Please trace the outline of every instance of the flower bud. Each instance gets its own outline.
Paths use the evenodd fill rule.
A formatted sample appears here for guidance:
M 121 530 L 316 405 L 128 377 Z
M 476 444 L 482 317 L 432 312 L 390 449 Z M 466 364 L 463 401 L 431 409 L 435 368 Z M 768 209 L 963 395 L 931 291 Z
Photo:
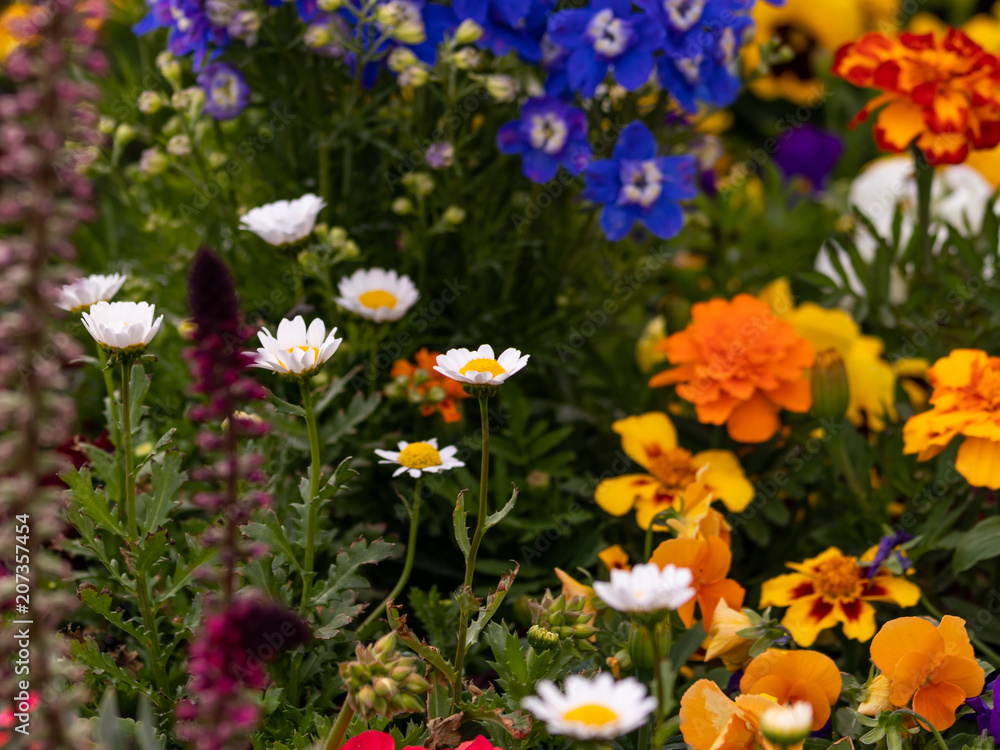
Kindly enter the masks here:
M 405 68 L 398 76 L 397 81 L 400 86 L 417 88 L 426 84 L 429 79 L 429 74 L 426 69 L 418 65 L 412 65 Z
M 318 8 L 324 11 L 332 12 L 337 10 L 344 5 L 344 0 L 318 0 Z
M 116 124 L 114 119 L 106 116 L 101 116 L 98 122 L 98 131 L 106 135 L 115 131 Z
M 834 348 L 817 353 L 811 372 L 811 380 L 813 404 L 811 412 L 817 418 L 832 420 L 841 420 L 846 414 L 850 398 L 850 393 L 846 370 L 842 357 Z
M 358 690 L 355 696 L 355 702 L 359 714 L 366 717 L 372 714 L 375 710 L 376 701 L 380 700 L 371 685 L 365 685 Z
M 190 154 L 191 150 L 191 142 L 189 137 L 183 134 L 179 134 L 172 137 L 168 142 L 166 148 L 168 154 L 175 156 L 186 156 Z
M 545 629 L 537 625 L 532 625 L 529 629 L 527 635 L 528 642 L 537 652 L 545 651 L 557 647 L 560 639 L 558 634 Z
M 483 81 L 489 95 L 498 102 L 509 102 L 513 101 L 516 95 L 516 86 L 513 78 L 505 75 L 491 75 L 485 77 Z
M 411 66 L 419 64 L 419 60 L 409 48 L 405 47 L 395 47 L 389 55 L 387 61 L 387 66 L 392 72 L 399 73 Z
M 463 21 L 455 31 L 454 42 L 459 45 L 473 44 L 480 39 L 484 32 L 483 28 L 470 18 Z
M 156 176 L 163 173 L 169 166 L 169 161 L 160 149 L 156 147 L 144 150 L 140 158 L 139 166 L 142 173 L 148 176 Z
M 396 641 L 396 637 L 395 632 L 390 632 L 378 639 L 372 649 L 375 656 L 381 659 L 388 655 L 395 649 Z
M 425 704 L 417 696 L 407 693 L 398 695 L 392 703 L 396 713 L 421 712 L 425 710 Z
M 766 739 L 775 744 L 786 747 L 800 743 L 808 736 L 813 719 L 812 705 L 808 702 L 798 701 L 794 705 L 776 706 L 765 711 L 760 719 L 760 727 Z
M 402 688 L 407 692 L 413 694 L 420 694 L 426 692 L 430 689 L 430 683 L 422 676 L 414 672 L 406 677 L 402 683 Z
M 450 205 L 445 211 L 442 216 L 443 221 L 448 224 L 457 225 L 461 224 L 466 219 L 466 211 L 460 207 L 455 205 Z
M 376 694 L 380 696 L 391 700 L 398 692 L 398 688 L 396 684 L 391 678 L 385 676 L 376 678 L 373 684 L 373 688 Z
M 197 328 L 192 319 L 185 319 L 177 324 L 177 330 L 180 337 L 184 340 L 190 341 L 194 339 Z
M 304 35 L 303 40 L 306 46 L 312 49 L 316 49 L 324 47 L 332 41 L 332 34 L 324 25 L 316 24 L 309 27 Z
M 137 106 L 140 112 L 151 115 L 157 113 L 162 107 L 164 102 L 158 91 L 146 90 L 141 93 L 138 99 Z
M 413 204 L 408 197 L 399 197 L 392 202 L 391 209 L 396 215 L 407 215 L 413 213 Z
M 157 67 L 161 73 L 175 89 L 180 89 L 182 84 L 181 75 L 181 66 L 169 51 L 164 51 L 157 55 L 156 62 Z
M 481 63 L 481 56 L 478 50 L 471 47 L 466 47 L 454 53 L 451 57 L 451 61 L 454 66 L 461 70 L 473 70 L 479 67 Z
M 633 665 L 638 669 L 647 670 L 652 668 L 653 664 L 653 656 L 652 641 L 648 629 L 641 626 L 633 626 L 628 639 L 627 651 Z
M 114 134 L 114 144 L 115 148 L 122 148 L 136 137 L 136 132 L 134 128 L 127 123 L 121 123 L 116 127 Z

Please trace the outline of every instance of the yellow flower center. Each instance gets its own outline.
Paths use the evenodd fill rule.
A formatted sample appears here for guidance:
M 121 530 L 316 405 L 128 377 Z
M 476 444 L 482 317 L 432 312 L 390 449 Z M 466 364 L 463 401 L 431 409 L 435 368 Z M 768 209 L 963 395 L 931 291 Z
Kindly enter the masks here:
M 817 565 L 814 571 L 814 577 L 821 592 L 831 597 L 842 597 L 852 593 L 862 577 L 861 572 L 855 557 L 843 556 L 838 556 L 824 560 Z
M 696 480 L 697 472 L 691 461 L 692 454 L 687 450 L 680 448 L 676 448 L 650 456 L 651 473 L 667 487 L 674 489 L 683 489 Z M 651 451 L 647 451 L 648 456 Z
M 438 466 L 442 464 L 441 458 L 438 450 L 429 444 L 422 442 L 410 444 L 400 452 L 399 459 L 399 463 L 404 466 L 411 469 L 421 469 L 434 466 Z
M 318 359 L 318 347 L 302 346 L 296 347 L 291 347 L 286 350 L 290 353 L 293 353 L 295 349 L 299 349 L 303 351 L 308 351 L 312 350 L 314 353 L 314 361 Z M 279 358 L 277 363 L 283 368 L 287 370 L 288 366 L 283 363 Z
M 483 358 L 478 358 L 470 361 L 459 370 L 460 374 L 465 375 L 469 370 L 480 372 L 489 372 L 494 377 L 506 372 L 504 368 L 500 366 L 495 359 Z
M 613 711 L 605 706 L 594 704 L 587 704 L 573 709 L 564 714 L 563 719 L 569 721 L 595 726 L 602 726 L 617 719 L 618 715 Z
M 394 308 L 398 301 L 394 295 L 386 291 L 380 290 L 374 290 L 363 293 L 359 296 L 358 301 L 364 306 L 372 309 L 376 309 L 381 307 Z

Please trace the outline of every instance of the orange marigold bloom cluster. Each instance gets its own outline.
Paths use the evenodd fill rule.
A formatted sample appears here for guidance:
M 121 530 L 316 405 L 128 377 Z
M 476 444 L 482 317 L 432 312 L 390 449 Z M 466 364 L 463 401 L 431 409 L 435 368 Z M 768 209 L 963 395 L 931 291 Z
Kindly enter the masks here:
M 869 33 L 839 49 L 832 69 L 836 75 L 858 86 L 878 89 L 884 92 L 871 100 L 856 117 L 852 125 L 865 120 L 876 109 L 881 108 L 873 132 L 880 149 L 897 153 L 906 150 L 914 140 L 930 164 L 955 164 L 963 162 L 971 149 L 992 149 L 1000 140 L 1000 58 L 985 51 L 961 31 L 950 27 L 941 40 L 930 34 L 903 33 L 893 36 L 880 33 Z
M 917 453 L 921 462 L 939 454 L 957 436 L 964 435 L 965 439 L 959 449 L 955 466 L 971 485 L 1000 490 L 1000 395 L 1000 357 L 990 357 L 981 350 L 957 349 L 935 363 L 927 372 L 927 378 L 934 390 L 930 400 L 932 408 L 909 419 L 904 428 L 904 454 Z
M 407 377 L 407 388 L 415 395 L 421 404 L 421 412 L 423 416 L 429 416 L 439 411 L 446 423 L 460 422 L 462 416 L 456 405 L 456 401 L 470 397 L 464 391 L 460 382 L 439 375 L 434 369 L 439 353 L 423 348 L 415 354 L 416 365 L 404 359 L 396 360 L 390 373 L 392 378 Z
M 780 319 L 767 303 L 747 294 L 739 294 L 731 300 L 715 299 L 692 306 L 692 322 L 683 330 L 668 337 L 659 345 L 675 367 L 655 375 L 650 381 L 651 388 L 675 383 L 678 396 L 694 403 L 699 422 L 718 425 L 726 424 L 729 435 L 735 440 L 747 443 L 765 442 L 779 430 L 780 424 L 777 414 L 782 408 L 797 412 L 808 412 L 812 401 L 806 370 L 814 363 L 814 349 L 810 342 L 797 334 L 792 325 Z

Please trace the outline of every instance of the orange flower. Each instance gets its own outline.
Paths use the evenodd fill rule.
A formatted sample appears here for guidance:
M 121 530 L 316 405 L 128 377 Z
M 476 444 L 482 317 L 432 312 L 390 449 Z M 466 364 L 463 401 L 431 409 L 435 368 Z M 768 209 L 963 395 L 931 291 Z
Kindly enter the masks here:
M 774 750 L 774 745 L 765 738 L 759 724 L 762 715 L 777 705 L 774 701 L 760 695 L 739 695 L 734 701 L 729 699 L 714 681 L 702 679 L 694 683 L 685 693 L 680 702 L 680 728 L 685 742 L 694 750 Z M 803 747 L 800 743 L 785 749 L 794 750 Z
M 614 422 L 611 428 L 621 436 L 623 451 L 650 474 L 628 474 L 602 481 L 595 490 L 595 500 L 601 508 L 615 516 L 621 516 L 634 508 L 638 525 L 647 530 L 656 515 L 668 509 L 674 509 L 684 518 L 671 525 L 683 535 L 695 536 L 705 529 L 717 529 L 719 535 L 728 530 L 724 520 L 714 517 L 710 504 L 716 498 L 722 501 L 730 511 L 742 511 L 753 498 L 754 488 L 745 475 L 737 457 L 729 451 L 709 450 L 693 454 L 678 446 L 676 431 L 668 416 L 661 412 L 650 412 Z
M 825 725 L 831 714 L 831 706 L 837 702 L 842 686 L 841 674 L 832 659 L 818 652 L 806 650 L 791 651 L 779 649 L 768 649 L 749 664 L 740 682 L 740 691 L 746 694 L 766 694 L 782 705 L 789 702 L 804 701 L 812 704 L 813 714 L 812 731 L 817 731 Z
M 678 567 L 689 568 L 693 576 L 691 587 L 696 590 L 696 596 L 676 611 L 688 628 L 694 621 L 695 603 L 700 607 L 705 633 L 709 632 L 716 607 L 720 601 L 725 601 L 730 608 L 739 609 L 742 605 L 746 590 L 735 581 L 725 577 L 729 571 L 732 560 L 732 554 L 727 544 L 717 537 L 705 539 L 675 539 L 662 542 L 654 551 L 650 560 L 662 568 L 671 563 Z
M 628 553 L 619 545 L 612 545 L 598 553 L 598 557 L 609 571 L 616 569 L 630 570 L 629 559 Z
M 990 357 L 981 350 L 957 349 L 935 363 L 926 373 L 933 390 L 930 400 L 932 408 L 909 419 L 904 428 L 904 454 L 917 453 L 920 462 L 937 456 L 958 434 L 966 436 L 956 457 L 955 467 L 971 485 L 1000 490 L 1000 473 L 996 470 L 1000 461 L 1000 357 Z
M 799 563 L 788 563 L 788 567 L 799 572 L 774 577 L 762 584 L 760 606 L 788 607 L 782 622 L 800 646 L 809 647 L 821 631 L 842 623 L 844 636 L 863 642 L 875 635 L 875 611 L 870 601 L 892 601 L 904 607 L 914 606 L 920 599 L 920 591 L 917 586 L 894 575 L 884 566 L 874 573 L 861 565 L 856 557 L 844 555 L 834 546 L 817 556 Z
M 777 415 L 782 408 L 803 413 L 811 407 L 811 391 L 804 371 L 814 363 L 814 351 L 810 342 L 798 335 L 790 324 L 779 319 L 768 304 L 749 295 L 739 294 L 730 301 L 715 299 L 692 306 L 692 321 L 684 330 L 670 336 L 661 344 L 670 362 L 678 366 L 660 373 L 649 380 L 652 388 L 676 383 L 677 395 L 694 404 L 700 422 L 710 424 L 726 424 L 730 437 L 740 442 L 759 443 L 768 440 L 781 427 Z
M 419 395 L 422 402 L 421 412 L 423 416 L 429 416 L 438 411 L 446 423 L 459 422 L 463 418 L 456 406 L 456 401 L 470 397 L 464 391 L 460 382 L 441 376 L 433 369 L 439 353 L 423 348 L 415 354 L 416 365 L 404 359 L 396 360 L 390 373 L 393 378 L 406 377 L 409 390 Z
M 986 52 L 961 31 L 950 27 L 941 40 L 931 34 L 902 33 L 894 36 L 872 32 L 840 48 L 835 58 L 832 72 L 857 86 L 875 88 L 883 91 L 865 106 L 852 124 L 865 120 L 875 110 L 881 108 L 873 133 L 880 149 L 897 153 L 906 150 L 914 140 L 930 164 L 955 164 L 963 162 L 971 149 L 989 149 L 1000 143 L 1000 59 Z
M 917 617 L 903 617 L 885 623 L 871 643 L 871 659 L 891 683 L 890 700 L 895 707 L 904 707 L 912 700 L 913 711 L 924 717 L 940 732 L 948 728 L 955 722 L 955 711 L 967 698 L 978 696 L 984 687 L 985 673 L 976 660 L 963 619 L 946 614 L 936 628 L 929 620 Z

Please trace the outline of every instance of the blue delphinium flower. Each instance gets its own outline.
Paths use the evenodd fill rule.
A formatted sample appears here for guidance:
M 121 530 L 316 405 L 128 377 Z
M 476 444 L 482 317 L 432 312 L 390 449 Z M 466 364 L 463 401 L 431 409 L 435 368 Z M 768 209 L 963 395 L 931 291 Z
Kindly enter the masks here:
M 226 27 L 214 25 L 206 9 L 204 0 L 151 0 L 149 13 L 132 29 L 136 35 L 143 35 L 159 28 L 169 28 L 168 48 L 171 53 L 179 57 L 194 53 L 194 71 L 200 70 L 206 58 L 210 59 L 215 57 L 229 44 L 229 36 Z
M 459 21 L 470 19 L 476 22 L 483 30 L 483 34 L 476 44 L 481 48 L 488 49 L 498 56 L 502 56 L 513 50 L 524 60 L 531 63 L 539 63 L 542 57 L 541 41 L 546 29 L 549 13 L 557 0 L 453 0 L 452 7 Z
M 545 91 L 547 95 L 567 99 L 572 98 L 572 91 L 569 84 L 567 65 L 569 54 L 565 49 L 551 41 L 546 32 L 541 41 L 541 67 L 546 72 Z
M 979 697 L 968 699 L 965 702 L 973 711 L 977 721 L 977 727 L 980 734 L 987 732 L 994 741 L 1000 741 L 1000 705 L 997 700 L 997 689 L 1000 676 L 989 686 L 989 691 L 992 695 L 992 706 L 987 705 L 982 696 L 986 694 L 985 690 Z
M 536 183 L 544 183 L 555 177 L 560 164 L 572 175 L 578 175 L 587 165 L 592 154 L 587 137 L 586 115 L 581 111 L 554 97 L 541 97 L 528 100 L 522 107 L 521 118 L 507 123 L 498 130 L 497 139 L 499 150 L 505 154 L 522 153 L 522 169 L 525 176 Z
M 304 23 L 311 23 L 316 17 L 319 11 L 317 0 L 294 0 L 295 6 L 300 19 Z M 268 5 L 273 6 L 280 6 L 288 4 L 292 0 L 267 0 Z
M 652 24 L 644 14 L 631 12 L 632 0 L 594 0 L 589 8 L 563 11 L 551 16 L 548 27 L 549 35 L 552 41 L 570 51 L 567 66 L 569 85 L 586 98 L 593 97 L 596 89 L 612 69 L 615 80 L 627 90 L 636 90 L 648 81 L 653 67 L 653 53 L 662 44 L 662 29 L 656 24 Z
M 238 116 L 245 108 L 249 98 L 250 90 L 241 72 L 226 61 L 207 65 L 196 78 L 198 83 L 205 93 L 205 101 L 204 110 L 218 120 L 227 120 Z
M 694 198 L 696 191 L 694 184 L 695 159 L 691 156 L 656 157 L 657 146 L 653 135 L 641 121 L 633 121 L 622 130 L 610 159 L 592 162 L 585 171 L 586 187 L 582 194 L 584 198 L 605 205 L 601 218 L 602 229 L 609 240 L 618 241 L 625 237 L 637 220 L 656 236 L 662 239 L 668 239 L 677 235 L 683 226 L 684 216 L 678 201 Z

